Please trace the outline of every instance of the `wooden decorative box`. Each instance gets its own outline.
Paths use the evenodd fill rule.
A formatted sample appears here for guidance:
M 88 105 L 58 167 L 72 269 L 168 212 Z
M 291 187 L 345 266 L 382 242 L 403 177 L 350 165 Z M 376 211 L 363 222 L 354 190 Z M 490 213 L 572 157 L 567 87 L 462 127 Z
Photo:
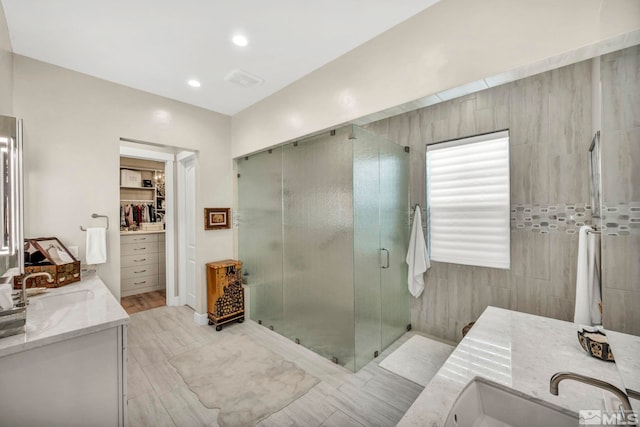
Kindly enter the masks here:
M 223 260 L 225 261 L 213 262 L 206 264 L 207 270 L 207 302 L 209 325 L 215 325 L 218 332 L 222 329 L 222 325 L 234 321 L 241 323 L 244 319 L 244 291 L 242 287 L 242 262 L 235 260 Z
M 25 239 L 25 275 L 41 272 L 48 272 L 53 278 L 53 282 L 49 283 L 47 277 L 43 276 L 38 276 L 30 279 L 26 285 L 27 288 L 38 287 L 45 287 L 54 288 L 77 282 L 81 280 L 80 271 L 80 261 L 74 258 L 64 245 L 56 237 L 46 237 L 48 238 Z M 14 276 L 14 289 L 22 288 L 22 276 Z

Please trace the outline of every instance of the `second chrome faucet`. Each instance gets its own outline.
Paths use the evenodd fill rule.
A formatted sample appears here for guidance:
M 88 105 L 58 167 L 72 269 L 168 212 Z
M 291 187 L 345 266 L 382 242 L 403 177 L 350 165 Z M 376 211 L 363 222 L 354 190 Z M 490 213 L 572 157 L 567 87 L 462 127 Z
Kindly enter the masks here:
M 633 412 L 629 399 L 626 393 L 617 387 L 607 382 L 583 375 L 571 372 L 558 372 L 551 377 L 550 382 L 550 393 L 556 396 L 560 395 L 558 386 L 560 382 L 566 379 L 572 380 L 597 387 L 611 392 L 619 398 L 625 411 L 625 417 Z M 635 423 L 630 424 L 628 423 L 625 425 L 635 425 Z

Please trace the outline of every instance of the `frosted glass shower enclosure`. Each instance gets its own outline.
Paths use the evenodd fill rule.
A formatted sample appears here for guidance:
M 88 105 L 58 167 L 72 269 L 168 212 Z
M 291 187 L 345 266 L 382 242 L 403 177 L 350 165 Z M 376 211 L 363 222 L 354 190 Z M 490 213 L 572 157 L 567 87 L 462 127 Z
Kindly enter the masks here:
M 250 288 L 250 318 L 353 371 L 357 371 L 406 331 L 410 321 L 405 258 L 408 241 L 408 154 L 404 148 L 356 126 L 348 126 L 332 132 L 316 136 L 238 160 L 239 250 L 246 281 Z

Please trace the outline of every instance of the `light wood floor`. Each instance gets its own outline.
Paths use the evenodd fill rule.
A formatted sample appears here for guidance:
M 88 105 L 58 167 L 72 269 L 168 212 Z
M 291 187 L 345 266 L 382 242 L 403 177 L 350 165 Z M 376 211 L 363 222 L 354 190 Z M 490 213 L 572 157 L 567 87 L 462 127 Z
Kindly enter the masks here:
M 223 340 L 233 334 L 245 334 L 286 359 L 294 362 L 321 381 L 307 393 L 259 423 L 259 427 L 301 426 L 308 427 L 318 426 L 329 427 L 394 426 L 424 388 L 379 367 L 378 363 L 415 333 L 409 331 L 376 359 L 354 374 L 252 321 L 231 325 L 218 332 L 211 326 L 199 326 L 193 320 L 193 311 L 187 307 L 165 307 L 137 312 L 131 316 L 128 338 L 128 403 L 129 425 L 133 427 L 154 426 L 217 426 L 218 409 L 207 409 L 188 388 L 168 359 L 177 354 L 197 348 L 207 343 Z
M 161 307 L 166 305 L 166 290 L 162 290 L 158 291 L 149 292 L 133 295 L 121 298 L 121 304 L 127 313 L 131 314 L 147 310 L 154 308 Z

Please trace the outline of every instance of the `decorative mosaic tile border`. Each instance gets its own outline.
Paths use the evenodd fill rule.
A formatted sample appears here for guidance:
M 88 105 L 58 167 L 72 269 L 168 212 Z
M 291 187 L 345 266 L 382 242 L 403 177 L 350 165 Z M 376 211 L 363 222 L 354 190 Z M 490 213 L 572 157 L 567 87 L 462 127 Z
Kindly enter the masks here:
M 543 205 L 521 204 L 515 204 L 511 206 L 511 230 L 538 232 L 544 234 L 554 232 L 563 232 L 569 234 L 576 234 L 583 225 L 598 225 L 601 221 L 597 218 L 592 218 L 591 204 L 583 203 L 573 203 L 571 204 Z M 603 234 L 613 236 L 640 235 L 640 202 L 630 202 L 628 203 L 609 203 L 603 207 L 602 223 L 601 228 Z M 426 209 L 422 207 L 423 228 L 426 228 Z M 413 220 L 413 208 L 410 213 L 410 225 Z
M 640 235 L 640 202 L 629 202 L 627 203 L 608 203 L 603 207 L 602 222 L 602 233 L 609 236 L 617 236 Z
M 576 234 L 583 225 L 592 225 L 591 205 L 584 203 L 573 203 L 568 204 L 547 205 L 515 204 L 511 206 L 511 230 L 517 230 L 537 232 L 544 234 L 552 232 L 564 232 L 568 234 Z

